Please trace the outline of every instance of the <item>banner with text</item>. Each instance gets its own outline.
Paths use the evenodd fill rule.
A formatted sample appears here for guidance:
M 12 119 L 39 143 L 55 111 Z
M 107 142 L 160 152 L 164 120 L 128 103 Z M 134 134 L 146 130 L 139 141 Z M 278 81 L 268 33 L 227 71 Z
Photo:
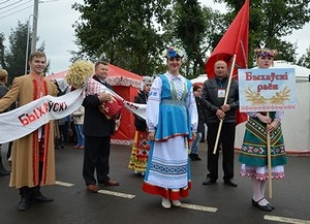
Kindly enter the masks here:
M 239 96 L 240 110 L 241 112 L 270 111 L 274 111 L 293 110 L 297 109 L 297 96 L 296 92 L 295 69 L 293 68 L 272 68 L 268 69 L 238 69 L 239 85 Z
M 84 89 L 78 89 L 59 97 L 55 97 L 48 95 L 38 99 L 32 102 L 5 113 L 0 114 L 0 144 L 9 142 L 25 136 L 36 130 L 51 120 L 55 120 L 60 119 L 69 115 L 79 108 L 82 103 L 84 99 L 83 94 Z M 146 109 L 146 104 L 141 104 L 133 103 L 125 100 L 118 95 L 114 92 L 106 88 L 103 88 L 103 91 L 109 91 L 112 95 L 120 97 L 123 100 L 125 108 L 131 112 L 136 114 L 144 119 L 145 119 Z

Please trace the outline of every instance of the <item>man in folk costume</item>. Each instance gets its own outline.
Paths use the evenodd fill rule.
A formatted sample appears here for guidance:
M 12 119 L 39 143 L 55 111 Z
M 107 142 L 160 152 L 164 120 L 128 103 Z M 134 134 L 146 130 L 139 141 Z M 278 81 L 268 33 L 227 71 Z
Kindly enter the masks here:
M 13 187 L 18 188 L 21 196 L 21 200 L 18 205 L 18 210 L 21 211 L 27 210 L 30 206 L 32 201 L 45 202 L 50 202 L 54 200 L 41 195 L 40 186 L 55 184 L 54 133 L 54 129 L 53 122 L 51 121 L 28 135 L 14 141 L 12 152 L 12 168 L 9 187 Z M 13 80 L 12 88 L 10 90 L 0 101 L 0 112 L 3 111 L 18 99 L 19 106 L 22 106 L 46 95 L 57 96 L 57 89 L 54 83 L 44 78 L 44 71 L 46 67 L 46 55 L 41 52 L 33 52 L 29 58 L 30 74 L 17 77 Z

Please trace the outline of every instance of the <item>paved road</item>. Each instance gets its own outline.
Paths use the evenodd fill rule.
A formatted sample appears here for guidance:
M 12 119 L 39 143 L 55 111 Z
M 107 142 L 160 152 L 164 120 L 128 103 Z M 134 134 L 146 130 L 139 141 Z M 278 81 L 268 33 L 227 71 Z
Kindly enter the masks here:
M 16 224 L 20 223 L 27 224 L 61 224 L 66 223 L 71 224 L 125 224 L 138 223 L 155 224 L 159 223 L 164 224 L 176 223 L 181 224 L 203 224 L 207 223 L 214 224 L 235 224 L 310 223 L 310 177 L 309 173 L 310 167 L 310 157 L 289 157 L 289 163 L 286 167 L 286 178 L 282 180 L 273 182 L 273 197 L 270 201 L 277 207 L 273 212 L 263 212 L 251 206 L 251 184 L 249 178 L 241 178 L 239 174 L 239 163 L 236 154 L 235 171 L 235 181 L 240 185 L 236 188 L 225 186 L 220 178 L 216 185 L 208 186 L 203 186 L 202 182 L 206 173 L 206 159 L 205 144 L 201 144 L 201 150 L 200 155 L 204 160 L 191 163 L 191 168 L 193 187 L 188 198 L 182 200 L 182 208 L 163 209 L 160 204 L 161 201 L 159 197 L 145 194 L 141 189 L 143 177 L 134 174 L 127 168 L 130 152 L 130 147 L 113 145 L 111 155 L 111 178 L 120 181 L 120 187 L 103 187 L 101 193 L 96 194 L 87 192 L 81 175 L 83 156 L 83 151 L 74 149 L 67 145 L 64 150 L 56 150 L 57 177 L 58 185 L 43 187 L 42 191 L 45 195 L 54 198 L 55 202 L 44 204 L 33 204 L 31 208 L 25 212 L 20 212 L 16 209 L 19 198 L 18 191 L 8 187 L 9 176 L 0 176 L 0 224 Z

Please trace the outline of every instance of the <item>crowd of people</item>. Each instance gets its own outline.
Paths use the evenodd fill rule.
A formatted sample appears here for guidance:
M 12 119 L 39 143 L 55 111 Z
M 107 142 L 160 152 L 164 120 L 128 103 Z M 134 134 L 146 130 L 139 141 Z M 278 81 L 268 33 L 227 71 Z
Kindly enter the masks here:
M 204 82 L 204 86 L 193 86 L 191 82 L 180 73 L 185 53 L 181 48 L 169 47 L 164 52 L 164 56 L 168 71 L 154 78 L 147 76 L 143 77 L 140 90 L 135 98 L 134 103 L 146 104 L 146 119 L 134 114 L 135 119 L 134 123 L 136 130 L 128 167 L 143 177 L 142 189 L 145 193 L 160 196 L 162 208 L 181 207 L 181 198 L 187 197 L 192 187 L 190 168 L 190 161 L 201 161 L 198 152 L 202 136 L 207 135 L 207 175 L 202 184 L 206 186 L 216 184 L 219 177 L 218 164 L 220 154 L 222 155 L 223 183 L 231 187 L 237 187 L 234 178 L 234 150 L 236 126 L 236 112 L 239 106 L 239 98 L 238 81 L 233 79 L 228 86 L 229 72 L 227 62 L 220 60 L 214 64 L 215 77 Z M 69 140 L 68 128 L 74 129 L 74 149 L 84 149 L 84 157 L 82 174 L 88 192 L 97 193 L 101 186 L 119 186 L 119 182 L 111 179 L 109 175 L 110 168 L 109 164 L 111 137 L 115 132 L 116 120 L 103 114 L 99 109 L 103 102 L 111 101 L 113 95 L 107 90 L 94 95 L 91 91 L 86 94 L 81 106 L 70 115 L 55 122 L 51 121 L 29 134 L 14 141 L 11 154 L 7 156 L 12 158 L 11 173 L 4 167 L 0 155 L 0 175 L 10 175 L 9 186 L 17 188 L 21 197 L 17 207 L 19 211 L 26 211 L 33 202 L 50 202 L 54 200 L 41 194 L 41 186 L 55 184 L 55 147 L 63 148 Z M 266 137 L 271 134 L 271 154 L 272 178 L 279 179 L 284 178 L 284 166 L 287 162 L 281 126 L 283 111 L 273 112 L 257 112 L 249 113 L 239 159 L 241 166 L 240 176 L 251 178 L 253 192 L 251 202 L 254 207 L 264 211 L 271 211 L 275 208 L 265 197 L 267 179 L 267 150 Z M 21 106 L 47 95 L 58 96 L 57 85 L 44 77 L 47 59 L 43 52 L 33 52 L 29 58 L 30 74 L 14 78 L 13 83 L 10 89 L 5 86 L 8 74 L 4 69 L 0 70 L 0 112 L 5 112 L 17 106 Z M 89 79 L 113 91 L 113 87 L 107 83 L 108 71 L 108 63 L 99 60 L 94 67 L 94 74 Z M 276 51 L 265 48 L 255 50 L 256 61 L 259 68 L 267 69 L 272 66 Z M 209 131 L 204 133 L 206 124 Z M 260 149 L 258 157 L 256 147 Z

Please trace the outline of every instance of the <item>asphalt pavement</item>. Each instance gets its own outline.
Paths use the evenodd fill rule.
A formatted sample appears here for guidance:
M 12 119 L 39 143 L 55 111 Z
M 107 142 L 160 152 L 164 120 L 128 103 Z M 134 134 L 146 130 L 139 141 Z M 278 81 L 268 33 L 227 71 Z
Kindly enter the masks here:
M 206 175 L 206 144 L 201 144 L 199 154 L 203 161 L 191 161 L 192 189 L 188 197 L 181 200 L 182 208 L 165 209 L 161 207 L 161 197 L 146 194 L 141 190 L 143 178 L 127 168 L 128 166 L 131 146 L 112 145 L 110 161 L 110 178 L 120 182 L 120 186 L 114 187 L 102 187 L 98 194 L 87 192 L 82 175 L 83 150 L 73 149 L 73 145 L 66 145 L 64 149 L 56 150 L 56 165 L 57 185 L 42 187 L 43 194 L 54 199 L 52 203 L 34 203 L 26 212 L 19 212 L 16 207 L 20 199 L 17 189 L 8 187 L 9 176 L 0 176 L 0 224 L 40 224 L 44 223 L 49 224 L 129 224 L 134 223 L 159 224 L 233 224 L 302 223 L 310 223 L 310 156 L 289 156 L 288 163 L 285 168 L 286 179 L 272 181 L 272 198 L 268 200 L 277 208 L 271 212 L 265 212 L 251 206 L 251 183 L 249 178 L 243 178 L 239 175 L 240 165 L 238 161 L 238 153 L 235 154 L 235 181 L 239 186 L 235 188 L 223 185 L 221 166 L 217 184 L 203 187 L 202 182 Z M 3 158 L 5 158 L 6 148 L 5 144 L 2 151 Z M 5 166 L 9 169 L 9 165 L 5 159 Z

